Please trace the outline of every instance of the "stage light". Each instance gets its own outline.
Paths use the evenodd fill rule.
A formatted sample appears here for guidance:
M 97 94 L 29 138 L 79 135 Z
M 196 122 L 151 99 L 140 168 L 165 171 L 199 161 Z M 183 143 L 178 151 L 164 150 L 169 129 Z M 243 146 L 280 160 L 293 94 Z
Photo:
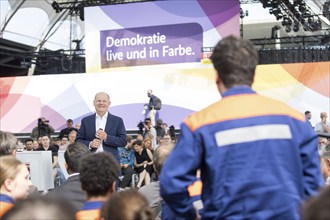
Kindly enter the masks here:
M 279 20 L 283 18 L 283 14 L 281 13 L 279 13 L 276 17 L 277 20 Z
M 306 5 L 304 4 L 302 4 L 298 7 L 300 12 L 304 13 L 306 10 Z
M 299 23 L 295 22 L 293 26 L 293 30 L 294 32 L 298 32 L 299 30 Z
M 53 9 L 54 9 L 56 13 L 58 13 L 62 11 L 62 7 L 61 9 L 59 5 L 56 1 L 52 1 L 54 2 L 51 4 Z
M 287 33 L 291 32 L 291 26 L 287 26 L 286 25 L 285 30 Z

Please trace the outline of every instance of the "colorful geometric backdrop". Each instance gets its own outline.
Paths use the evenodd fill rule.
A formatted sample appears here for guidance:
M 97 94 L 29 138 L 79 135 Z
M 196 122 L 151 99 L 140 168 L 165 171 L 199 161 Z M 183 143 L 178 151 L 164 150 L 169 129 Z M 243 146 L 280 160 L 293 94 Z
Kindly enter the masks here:
M 209 64 L 208 67 L 196 72 L 192 69 L 181 72 L 154 71 L 138 70 L 131 72 L 119 72 L 88 74 L 48 75 L 44 76 L 0 78 L 0 130 L 15 132 L 30 132 L 37 122 L 37 117 L 44 116 L 50 120 L 50 124 L 58 131 L 65 126 L 66 118 L 71 118 L 78 124 L 82 118 L 94 111 L 93 101 L 95 93 L 102 91 L 110 93 L 111 103 L 110 112 L 123 118 L 127 130 L 135 130 L 139 121 L 145 119 L 142 114 L 143 104 L 148 102 L 147 90 L 152 88 L 155 94 L 162 99 L 163 107 L 159 112 L 161 118 L 170 125 L 178 126 L 186 116 L 195 111 L 199 110 L 221 98 L 214 84 L 215 73 Z M 252 87 L 260 93 L 283 101 L 302 112 L 309 110 L 313 113 L 312 122 L 317 123 L 321 111 L 330 112 L 330 62 L 323 63 L 317 63 L 262 65 L 258 66 L 255 81 Z

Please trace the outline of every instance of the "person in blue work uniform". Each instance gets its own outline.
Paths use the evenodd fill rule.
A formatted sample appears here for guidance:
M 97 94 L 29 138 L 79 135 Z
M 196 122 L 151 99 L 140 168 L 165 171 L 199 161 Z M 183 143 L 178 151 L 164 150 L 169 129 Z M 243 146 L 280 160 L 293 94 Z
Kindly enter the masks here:
M 0 159 L 0 218 L 10 209 L 14 206 L 16 200 L 23 199 L 27 197 L 30 188 L 32 184 L 29 178 L 29 172 L 27 166 L 20 161 L 15 158 L 11 156 L 1 156 Z M 8 140 L 3 140 L 6 141 Z
M 196 218 L 196 212 L 189 198 L 188 187 L 196 180 L 196 170 L 201 169 L 203 213 L 201 219 L 300 219 L 300 205 L 303 200 L 316 193 L 322 182 L 320 171 L 320 163 L 317 151 L 317 137 L 304 115 L 281 102 L 258 94 L 251 89 L 255 74 L 255 70 L 258 63 L 258 53 L 250 41 L 230 36 L 221 40 L 216 46 L 211 57 L 216 73 L 216 85 L 222 97 L 221 100 L 187 117 L 181 125 L 181 132 L 177 145 L 167 159 L 160 176 L 161 195 L 166 203 L 177 215 L 190 219 Z
M 81 184 L 81 188 L 86 192 L 87 196 L 87 201 L 83 205 L 81 209 L 76 213 L 76 220 L 100 220 L 100 211 L 102 206 L 110 197 L 116 190 L 116 182 L 120 168 L 115 157 L 111 153 L 107 152 L 99 152 L 101 153 L 91 154 L 87 155 L 82 158 L 79 163 L 79 177 Z

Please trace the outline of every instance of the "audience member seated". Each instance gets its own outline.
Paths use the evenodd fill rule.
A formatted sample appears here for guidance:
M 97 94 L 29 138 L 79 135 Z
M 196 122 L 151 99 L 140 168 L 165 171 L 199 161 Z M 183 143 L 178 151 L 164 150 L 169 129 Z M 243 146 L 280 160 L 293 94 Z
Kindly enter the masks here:
M 305 114 L 306 121 L 307 120 L 311 126 L 312 128 L 313 126 L 311 123 L 311 119 L 312 115 L 310 111 L 305 111 L 304 115 Z
M 322 174 L 325 180 L 326 184 L 326 185 L 330 185 L 330 144 L 327 144 L 327 145 L 323 147 L 320 153 L 321 158 L 320 163 L 321 161 L 321 168 Z
M 34 146 L 33 139 L 29 138 L 25 140 L 25 143 L 26 151 L 34 151 Z
M 73 127 L 73 121 L 72 119 L 68 119 L 66 122 L 66 125 L 67 127 L 61 130 L 59 134 L 59 138 L 61 139 L 65 136 L 68 137 L 69 133 L 74 130 L 77 131 L 79 130 Z
M 136 139 L 137 140 L 141 141 L 141 143 L 144 139 L 144 138 L 142 133 L 138 133 Z
M 128 220 L 154 220 L 154 214 L 152 210 L 149 206 L 147 199 L 142 195 L 134 189 L 118 192 L 111 196 L 109 200 L 105 202 L 101 210 L 101 220 L 121 220 L 119 219 Z
M 311 198 L 304 203 L 302 209 L 302 220 L 329 220 L 330 218 L 330 186 L 328 186 L 322 190 L 317 196 Z
M 47 196 L 61 198 L 72 203 L 73 207 L 74 205 L 75 212 L 81 209 L 81 208 L 86 201 L 87 197 L 85 193 L 81 188 L 81 184 L 79 178 L 79 172 L 78 168 L 79 168 L 80 159 L 84 156 L 90 153 L 89 149 L 85 145 L 81 143 L 75 143 L 69 145 L 66 150 L 64 154 L 65 162 L 65 166 L 69 175 L 68 179 L 61 185 L 52 190 L 53 191 L 48 192 Z
M 165 134 L 168 133 L 169 130 L 168 125 L 168 124 L 164 122 L 162 125 L 163 129 L 165 130 Z
M 15 158 L 11 156 L 2 156 L 0 159 L 0 217 L 10 209 L 14 204 L 16 200 L 25 198 L 28 194 L 30 187 L 32 184 L 29 178 L 29 172 L 25 164 L 24 164 Z
M 64 219 L 68 220 L 75 219 L 75 213 L 73 208 L 71 204 L 64 200 L 60 200 L 53 198 L 38 196 L 39 197 L 34 197 L 19 201 L 4 215 L 2 219 L 11 220 L 64 220 Z
M 61 140 L 61 145 L 59 147 L 60 152 L 61 151 L 65 151 L 67 148 L 69 144 L 69 141 L 67 136 L 63 136 Z
M 163 201 L 160 194 L 160 185 L 158 180 L 140 188 L 139 192 L 143 194 L 147 199 L 156 216 L 156 219 L 170 220 L 173 219 L 180 220 L 184 218 L 176 216 L 170 209 Z M 154 155 L 154 164 L 153 162 L 154 169 L 157 175 L 160 175 L 163 166 L 167 158 L 175 146 L 172 142 L 167 144 L 162 144 L 155 150 Z M 193 185 L 188 187 L 189 196 L 190 194 L 192 204 L 196 210 L 196 212 L 202 212 L 203 206 L 200 195 L 201 195 L 202 185 L 201 181 L 199 179 L 199 172 L 196 176 L 196 180 Z
M 165 139 L 164 138 L 160 138 L 158 141 L 158 144 L 156 148 L 158 148 L 158 146 L 160 146 L 164 144 L 165 144 Z
M 320 115 L 321 121 L 315 124 L 315 126 L 314 130 L 319 133 L 330 133 L 330 126 L 328 120 L 327 122 L 327 118 L 328 116 L 326 112 L 321 112 Z
M 35 150 L 41 147 L 39 144 L 38 140 L 34 139 L 36 140 L 33 140 L 33 150 Z
M 69 142 L 69 144 L 73 144 L 75 141 L 77 135 L 77 131 L 74 130 L 70 132 L 68 136 Z
M 17 139 L 12 133 L 0 131 L 0 157 L 3 156 L 9 156 L 16 157 L 16 145 Z M 38 194 L 38 188 L 35 186 L 33 184 L 30 188 L 29 192 L 29 196 L 33 196 L 37 194 Z
M 15 157 L 16 155 L 16 148 L 17 138 L 12 134 L 8 132 L 6 132 L 0 131 L 0 157 L 2 156 L 6 156 L 10 155 Z
M 140 188 L 139 191 L 141 193 L 146 197 L 157 218 L 157 219 L 161 219 L 162 201 L 163 201 L 160 195 L 160 190 L 159 181 L 154 181 L 156 182 L 151 182 L 151 183 Z M 162 167 L 166 160 L 168 156 L 172 150 L 174 146 L 173 144 L 163 144 L 158 147 L 155 151 L 153 157 L 154 155 L 154 161 L 153 166 L 156 173 L 158 175 L 160 174 Z
M 59 147 L 57 145 L 51 144 L 51 140 L 50 136 L 45 135 L 43 136 L 42 137 L 42 147 L 37 149 L 37 151 L 51 151 L 52 153 L 52 158 L 53 176 L 55 177 L 57 175 L 58 171 L 57 169 L 58 165 L 58 153 Z
M 49 120 L 45 120 L 47 119 L 44 117 L 42 117 L 38 119 L 37 126 L 33 128 L 33 130 L 31 132 L 31 138 L 35 138 L 36 139 L 42 136 L 46 135 L 50 136 L 53 132 L 54 134 L 55 129 L 49 124 Z
M 164 137 L 165 133 L 166 133 L 164 128 L 162 127 L 163 123 L 163 120 L 160 118 L 159 117 L 156 121 L 156 124 L 154 128 L 156 129 L 157 139 L 158 140 L 163 137 Z M 158 144 L 158 141 L 157 142 Z
M 145 186 L 151 182 L 151 177 L 153 170 L 153 157 L 151 151 L 142 147 L 142 142 L 137 140 L 133 143 L 133 147 L 135 152 L 135 158 L 134 167 L 136 172 L 139 176 L 139 180 L 137 184 L 138 189 L 139 188 L 141 187 L 143 182 L 144 182 Z
M 327 138 L 323 137 L 318 137 L 318 148 L 319 156 L 321 154 L 323 147 L 325 147 L 326 146 L 328 141 L 327 142 Z
M 152 125 L 151 119 L 150 118 L 146 118 L 144 121 L 144 130 L 143 128 L 144 135 L 144 139 L 146 138 L 150 138 L 152 141 L 153 146 L 156 146 L 157 142 L 156 140 L 157 136 L 157 134 L 156 130 Z
M 37 149 L 34 150 L 36 150 L 40 148 L 42 148 L 42 137 L 38 137 L 37 139 L 39 146 Z
M 88 220 L 93 219 L 99 219 L 100 214 L 100 210 L 104 202 L 109 199 L 111 195 L 115 192 L 116 188 L 116 182 L 120 169 L 117 161 L 112 154 L 105 152 L 101 152 L 94 154 L 90 154 L 82 158 L 79 168 L 81 186 L 83 190 L 87 193 L 87 202 L 83 206 L 80 211 L 76 212 L 76 219 L 79 220 L 84 219 Z
M 145 138 L 142 143 L 142 147 L 148 149 L 153 153 L 154 149 L 154 147 L 151 139 L 149 138 Z
M 54 145 L 58 147 L 58 149 L 60 145 L 61 147 L 61 139 L 57 137 L 53 137 L 52 139 L 51 137 L 51 145 Z
M 123 178 L 119 183 L 119 190 L 124 189 L 130 186 L 132 180 L 132 176 L 134 172 L 134 160 L 135 162 L 134 150 L 132 149 L 132 145 L 134 141 L 133 137 L 131 136 L 127 136 L 126 139 L 127 143 L 125 147 L 122 147 L 118 148 L 120 159 L 121 172 L 123 176 Z
M 164 143 L 166 144 L 170 144 L 172 141 L 171 135 L 167 133 L 167 134 L 164 135 Z

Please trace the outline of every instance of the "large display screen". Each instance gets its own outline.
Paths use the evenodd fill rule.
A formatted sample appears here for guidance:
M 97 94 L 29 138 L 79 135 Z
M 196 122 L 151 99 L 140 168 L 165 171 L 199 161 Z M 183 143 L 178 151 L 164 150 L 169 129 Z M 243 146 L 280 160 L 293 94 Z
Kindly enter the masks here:
M 86 69 L 88 73 L 115 71 L 115 68 L 123 67 L 122 69 L 134 72 L 135 68 L 123 68 L 139 66 L 146 69 L 155 68 L 167 68 L 179 71 L 183 68 L 187 67 L 183 64 L 193 64 L 198 67 L 203 63 L 209 51 L 209 48 L 214 46 L 219 40 L 228 35 L 239 35 L 239 0 L 190 0 L 188 1 L 158 1 L 110 5 L 106 6 L 85 8 L 86 58 Z

